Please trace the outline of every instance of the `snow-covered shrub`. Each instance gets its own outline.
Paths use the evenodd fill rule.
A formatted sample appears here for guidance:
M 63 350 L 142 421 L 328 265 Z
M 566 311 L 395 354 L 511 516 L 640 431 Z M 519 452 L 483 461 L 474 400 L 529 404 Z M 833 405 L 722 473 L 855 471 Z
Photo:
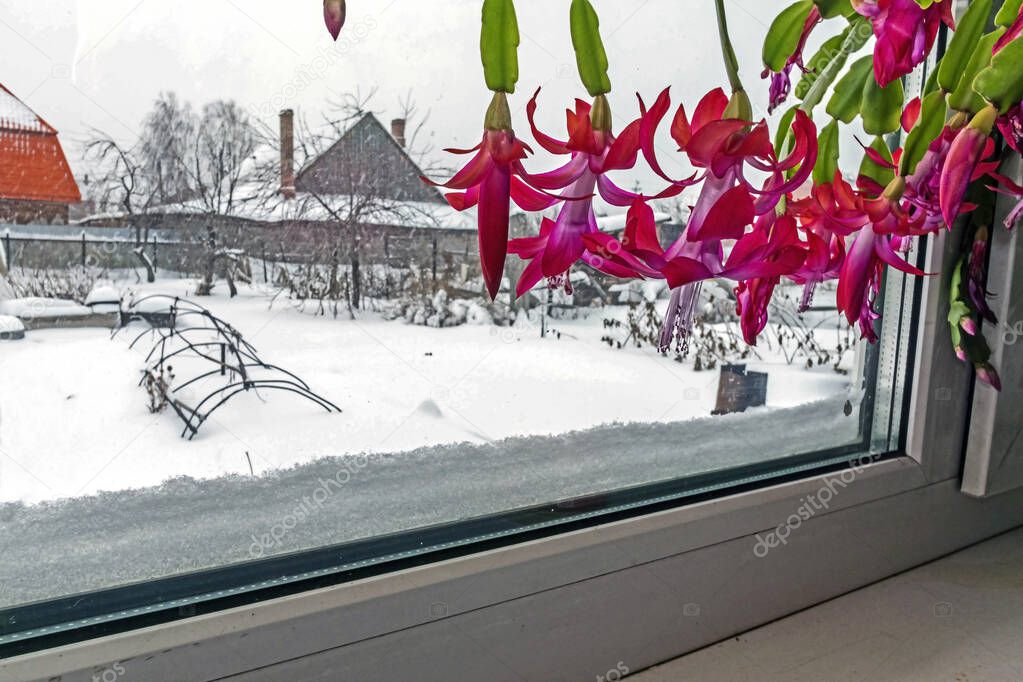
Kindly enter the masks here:
M 390 320 L 403 320 L 410 324 L 439 328 L 466 325 L 491 325 L 509 326 L 514 320 L 514 312 L 505 305 L 488 301 L 482 298 L 467 299 L 463 298 L 451 299 L 446 290 L 442 289 L 431 296 L 415 296 L 403 297 L 388 304 L 383 313 L 384 318 Z
M 349 279 L 344 268 L 338 264 L 332 266 L 313 263 L 283 264 L 278 266 L 274 275 L 274 283 L 277 290 L 273 298 L 285 297 L 293 302 L 299 310 L 304 312 L 311 309 L 316 315 L 325 315 L 329 313 L 335 318 L 348 299 Z
M 96 269 L 80 267 L 74 267 L 66 269 L 35 269 L 15 268 L 8 276 L 8 283 L 16 298 L 41 298 L 70 300 L 80 303 L 84 302 L 102 274 Z
M 817 366 L 831 366 L 836 373 L 845 374 L 849 371 L 843 363 L 854 350 L 856 339 L 854 330 L 837 310 L 823 314 L 819 312 L 799 313 L 796 295 L 783 291 L 773 298 L 769 311 L 770 318 L 774 324 L 769 324 L 766 333 L 767 343 L 774 343 L 780 349 L 788 364 L 801 364 L 809 368 Z M 837 325 L 837 339 L 834 346 L 826 346 L 817 339 L 816 330 L 826 324 L 833 331 Z
M 670 348 L 661 354 L 680 362 L 691 358 L 695 370 L 712 370 L 724 363 L 732 363 L 759 357 L 758 348 L 777 354 L 789 365 L 803 365 L 808 368 L 830 365 L 836 373 L 847 373 L 844 363 L 856 344 L 854 331 L 835 310 L 799 312 L 797 298 L 783 290 L 774 297 L 769 310 L 769 321 L 758 347 L 747 347 L 742 337 L 735 311 L 735 301 L 728 290 L 716 282 L 708 281 L 703 283 L 695 314 L 692 333 L 684 344 Z M 666 289 L 654 287 L 645 288 L 634 282 L 614 289 L 620 299 L 631 301 L 624 320 L 612 316 L 604 319 L 605 333 L 601 340 L 614 349 L 658 347 L 663 319 L 655 294 L 666 293 Z M 817 339 L 815 332 L 824 323 L 838 326 L 838 339 L 834 347 L 827 347 Z
M 693 332 L 686 345 L 667 349 L 661 355 L 672 356 L 675 361 L 682 362 L 691 356 L 694 370 L 714 369 L 720 364 L 746 359 L 751 356 L 751 351 L 742 341 L 734 322 L 720 323 L 713 321 L 717 314 L 715 306 L 704 303 L 697 314 L 693 327 Z M 604 325 L 606 332 L 601 340 L 611 347 L 619 349 L 629 347 L 659 347 L 663 319 L 654 301 L 630 304 L 624 321 L 616 318 L 605 318 Z

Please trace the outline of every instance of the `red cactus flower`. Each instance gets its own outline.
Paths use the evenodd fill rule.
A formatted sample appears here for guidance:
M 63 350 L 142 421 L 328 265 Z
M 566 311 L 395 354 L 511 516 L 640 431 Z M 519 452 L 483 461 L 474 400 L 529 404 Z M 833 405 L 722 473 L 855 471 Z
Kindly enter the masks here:
M 740 325 L 745 341 L 750 345 L 756 345 L 757 338 L 768 322 L 768 310 L 774 290 L 783 275 L 791 276 L 806 264 L 807 250 L 799 238 L 795 219 L 789 215 L 778 217 L 772 210 L 758 219 L 753 231 L 736 242 L 726 263 L 724 275 L 740 280 L 735 290 Z
M 925 59 L 933 47 L 940 24 L 944 23 L 950 28 L 954 28 L 950 0 L 935 0 L 925 9 L 915 0 L 851 0 L 855 11 L 870 19 L 876 40 L 873 65 L 876 81 L 883 87 L 896 79 L 908 74 Z
M 805 234 L 807 241 L 807 253 L 803 265 L 794 273 L 788 276 L 791 280 L 804 287 L 798 308 L 799 312 L 807 311 L 812 303 L 816 287 L 819 283 L 837 278 L 846 254 L 844 239 L 833 233 L 829 234 L 819 235 L 810 229 L 806 229 Z
M 951 225 L 962 209 L 962 202 L 969 184 L 975 179 L 978 166 L 986 151 L 991 148 L 990 136 L 999 110 L 992 105 L 988 105 L 973 117 L 968 125 L 960 130 L 951 144 L 940 176 L 939 195 L 942 214 L 947 225 Z
M 896 252 L 902 245 L 903 237 L 892 237 L 876 233 L 873 224 L 867 223 L 857 234 L 840 269 L 837 296 L 838 309 L 843 312 L 850 324 L 859 324 L 862 337 L 872 342 L 878 339 L 873 325 L 880 316 L 873 306 L 880 288 L 881 277 L 885 263 L 906 273 L 923 276 L 924 272 L 904 261 Z
M 910 176 L 906 177 L 907 193 L 906 200 L 924 214 L 924 231 L 934 231 L 947 224 L 942 214 L 940 202 L 940 181 L 951 146 L 958 132 L 958 128 L 947 124 L 930 145 Z
M 965 275 L 967 294 L 973 309 L 981 319 L 993 324 L 997 324 L 997 318 L 986 301 L 992 295 L 986 290 L 987 268 L 987 256 L 989 232 L 986 227 L 981 226 L 975 235 L 968 258 L 965 271 Z M 972 331 L 967 330 L 971 335 L 976 333 L 976 328 Z
M 1014 106 L 1005 114 L 999 117 L 996 122 L 999 130 L 1010 147 L 1017 152 L 1023 154 L 1023 102 Z
M 605 232 L 590 232 L 583 235 L 583 241 L 588 254 L 593 258 L 587 261 L 591 266 L 609 274 L 631 278 L 664 279 L 663 269 L 665 265 L 664 250 L 660 243 L 653 211 L 647 203 L 641 199 L 636 199 L 628 211 L 625 230 L 620 240 Z
M 474 148 L 466 150 L 448 149 L 453 154 L 474 154 L 473 158 L 446 183 L 438 183 L 422 178 L 431 184 L 462 191 L 448 194 L 446 198 L 459 211 L 478 206 L 478 236 L 482 271 L 487 290 L 492 299 L 496 297 L 501 285 L 507 251 L 510 203 L 513 199 L 520 208 L 529 211 L 543 210 L 555 204 L 558 199 L 531 188 L 521 179 L 526 173 L 520 162 L 532 151 L 516 137 L 510 125 L 510 113 L 504 93 L 497 92 L 488 113 L 482 142 Z
M 780 160 L 776 157 L 765 122 L 756 123 L 740 118 L 723 118 L 730 105 L 720 88 L 705 96 L 696 109 L 692 124 L 680 106 L 671 128 L 671 134 L 694 166 L 704 170 L 701 192 L 684 231 L 665 252 L 664 276 L 674 289 L 662 333 L 662 348 L 667 348 L 674 337 L 684 349 L 692 325 L 693 307 L 698 299 L 701 282 L 711 276 L 731 277 L 738 280 L 766 275 L 741 273 L 736 262 L 723 263 L 723 240 L 743 239 L 747 228 L 760 216 L 773 212 L 781 197 L 801 186 L 810 175 L 817 156 L 816 128 L 804 112 L 798 110 L 793 121 L 794 147 L 787 157 Z M 641 128 L 641 147 L 648 162 L 655 172 L 668 179 L 655 158 L 653 139 L 656 128 L 670 107 L 670 100 L 665 89 L 644 116 Z M 759 189 L 745 178 L 750 169 L 769 174 Z
M 539 236 L 512 240 L 509 245 L 510 251 L 531 262 L 524 271 L 515 289 L 519 296 L 546 277 L 551 286 L 568 285 L 567 272 L 575 261 L 581 260 L 592 265 L 598 261 L 586 247 L 585 237 L 599 232 L 592 203 L 596 191 L 612 205 L 628 206 L 642 197 L 619 187 L 606 175 L 609 171 L 631 169 L 638 159 L 640 120 L 630 123 L 618 137 L 611 130 L 611 114 L 605 96 L 598 96 L 592 105 L 577 99 L 574 110 L 567 111 L 568 141 L 560 141 L 540 131 L 534 121 L 538 89 L 527 108 L 527 114 L 536 142 L 551 153 L 572 155 L 570 161 L 558 169 L 545 173 L 528 175 L 526 179 L 535 187 L 545 190 L 564 190 L 566 200 L 557 218 Z M 674 185 L 651 198 L 662 198 L 679 193 L 683 186 Z M 617 271 L 620 277 L 626 271 Z M 613 268 L 612 264 L 601 269 Z

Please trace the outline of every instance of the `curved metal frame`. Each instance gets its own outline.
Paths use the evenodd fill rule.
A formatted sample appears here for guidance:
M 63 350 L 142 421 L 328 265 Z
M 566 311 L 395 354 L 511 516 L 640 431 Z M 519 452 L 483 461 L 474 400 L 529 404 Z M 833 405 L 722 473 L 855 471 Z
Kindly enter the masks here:
M 209 417 L 238 394 L 262 389 L 287 391 L 299 395 L 329 412 L 343 412 L 335 404 L 312 391 L 309 385 L 294 373 L 262 360 L 254 346 L 244 339 L 239 331 L 204 307 L 188 299 L 158 294 L 145 297 L 134 302 L 129 312 L 145 301 L 156 299 L 171 300 L 168 309 L 175 323 L 184 318 L 197 316 L 203 319 L 200 324 L 179 329 L 175 326 L 165 329 L 152 326 L 136 336 L 128 346 L 133 349 L 144 337 L 158 335 L 146 357 L 147 366 L 139 383 L 143 385 L 146 376 L 158 376 L 171 367 L 167 363 L 173 358 L 186 355 L 203 360 L 214 365 L 213 369 L 198 374 L 170 389 L 161 389 L 163 397 L 185 424 L 181 436 L 192 440 Z M 218 374 L 227 378 L 228 383 L 206 394 L 193 409 L 173 395 L 187 387 Z M 287 378 L 252 378 L 250 370 L 262 370 L 283 375 Z M 220 348 L 221 358 L 208 355 L 207 348 Z M 203 340 L 193 338 L 198 334 L 206 334 Z M 204 405 L 215 403 L 207 410 L 203 412 Z M 171 345 L 176 339 L 178 346 Z

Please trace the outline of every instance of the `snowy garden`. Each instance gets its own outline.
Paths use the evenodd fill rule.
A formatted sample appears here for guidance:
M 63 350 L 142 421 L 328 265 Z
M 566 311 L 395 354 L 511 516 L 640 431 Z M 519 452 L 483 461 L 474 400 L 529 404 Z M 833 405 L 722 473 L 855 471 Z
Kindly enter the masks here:
M 0 542 L 30 542 L 40 553 L 4 552 L 0 570 L 19 579 L 5 583 L 0 602 L 17 603 L 493 513 L 739 466 L 857 441 L 860 437 L 859 348 L 828 302 L 829 291 L 819 291 L 820 308 L 798 315 L 779 307 L 774 323 L 754 350 L 737 343 L 738 328 L 724 289 L 708 282 L 689 354 L 660 353 L 651 341 L 668 302 L 664 292 L 651 284 L 619 288 L 605 305 L 573 306 L 572 300 L 537 289 L 533 308 L 516 312 L 505 303 L 437 294 L 394 301 L 371 301 L 354 315 L 334 315 L 266 283 L 240 285 L 234 298 L 221 283 L 210 296 L 195 297 L 197 279 L 161 277 L 152 283 L 126 271 L 113 279 L 14 270 L 5 286 L 0 320 L 23 331 L 0 342 L 0 511 L 7 529 Z M 181 414 L 236 378 L 216 346 L 207 360 L 187 351 L 166 361 L 167 374 L 153 377 L 154 354 L 169 331 L 160 317 L 179 296 L 182 310 L 194 304 L 237 332 L 264 362 L 297 378 L 340 413 L 293 392 L 259 388 L 238 393 L 208 417 L 196 434 L 187 433 Z M 722 363 L 739 363 L 767 375 L 765 404 L 734 414 L 711 416 L 719 406 Z M 39 579 L 26 563 L 39 555 L 62 561 L 62 583 Z M 169 348 L 196 329 L 201 336 L 209 318 L 179 313 Z M 111 573 L 110 554 L 130 547 L 132 559 Z M 28 285 L 41 295 L 66 290 L 65 299 L 18 295 Z M 166 381 L 164 398 L 153 391 L 152 378 Z M 255 368 L 252 380 L 272 376 Z
M 417 301 L 378 302 L 374 309 L 336 318 L 263 284 L 243 285 L 234 299 L 222 287 L 210 297 L 194 297 L 194 279 L 160 279 L 155 282 L 99 281 L 78 301 L 36 297 L 10 298 L 0 303 L 4 321 L 25 320 L 24 339 L 5 341 L 0 349 L 0 445 L 9 456 L 0 466 L 0 500 L 34 502 L 158 485 L 174 477 L 258 476 L 328 456 L 407 451 L 432 445 L 496 442 L 510 437 L 563 434 L 613 423 L 673 423 L 708 418 L 717 405 L 721 363 L 740 362 L 768 374 L 766 406 L 750 408 L 749 415 L 826 400 L 837 401 L 837 418 L 849 396 L 857 359 L 851 336 L 833 310 L 791 315 L 793 326 L 780 325 L 753 350 L 735 343 L 736 326 L 708 294 L 703 305 L 706 318 L 686 357 L 659 353 L 649 340 L 668 301 L 654 289 L 623 288 L 609 305 L 578 308 L 542 291 L 536 297 L 544 304 L 518 312 L 476 299 L 449 299 L 444 290 Z M 136 317 L 114 331 L 112 311 L 159 308 L 175 297 L 196 301 L 235 329 L 259 352 L 259 358 L 300 378 L 318 395 L 341 410 L 335 413 L 290 392 L 252 390 L 231 399 L 189 440 L 178 415 L 165 404 L 153 404 L 141 380 L 159 335 L 148 320 Z M 189 410 L 224 382 L 221 371 L 174 391 L 172 399 Z M 205 369 L 189 353 L 169 361 L 171 390 Z M 197 323 L 181 317 L 178 333 Z

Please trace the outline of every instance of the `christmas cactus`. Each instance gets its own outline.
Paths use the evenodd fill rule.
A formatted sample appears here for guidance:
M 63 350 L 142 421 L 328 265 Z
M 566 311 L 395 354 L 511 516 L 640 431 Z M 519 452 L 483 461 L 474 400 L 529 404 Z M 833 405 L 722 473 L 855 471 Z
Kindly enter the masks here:
M 589 0 L 566 0 L 580 80 L 591 100 L 578 100 L 569 108 L 566 140 L 541 132 L 533 121 L 540 90 L 525 105 L 533 139 L 542 151 L 568 159 L 559 169 L 534 175 L 522 163 L 533 150 L 512 131 L 509 99 L 518 80 L 518 28 L 512 0 L 483 1 L 481 51 L 485 82 L 494 95 L 484 121 L 483 139 L 464 168 L 444 184 L 455 209 L 478 208 L 480 258 L 488 293 L 497 296 L 507 253 L 529 262 L 514 290 L 520 296 L 544 279 L 550 287 L 570 287 L 569 270 L 580 263 L 618 278 L 664 279 L 672 291 L 660 346 L 686 346 L 702 281 L 716 277 L 734 281 L 738 313 L 746 343 L 755 344 L 767 321 L 770 300 L 782 278 L 803 286 L 802 307 L 807 308 L 819 283 L 837 279 L 837 307 L 867 341 L 877 340 L 877 300 L 886 267 L 925 277 L 907 258 L 917 239 L 947 229 L 961 215 L 975 211 L 970 192 L 973 186 L 1023 198 L 1023 187 L 995 171 L 1005 155 L 1019 153 L 1023 142 L 1023 19 L 1020 0 L 1006 0 L 996 12 L 992 0 L 971 0 L 957 19 L 953 17 L 953 0 L 798 0 L 783 10 L 769 27 L 762 49 L 771 110 L 790 104 L 773 136 L 766 121 L 755 119 L 730 40 L 724 0 L 714 0 L 727 86 L 705 94 L 689 115 L 683 104 L 674 109 L 667 88 L 648 106 L 642 101 L 623 129 L 615 131 L 607 98 L 612 86 L 597 13 Z M 961 259 L 951 277 L 950 326 L 957 355 L 976 369 L 978 378 L 997 389 L 1000 381 L 977 325 L 996 321 L 986 302 L 985 257 L 992 226 L 981 224 L 987 213 L 971 218 Z M 689 186 L 699 190 L 684 232 L 670 245 L 659 242 L 649 201 L 678 194 Z M 643 162 L 665 183 L 656 194 L 642 195 L 618 187 L 607 174 Z M 543 218 L 538 235 L 507 241 L 510 202 L 529 212 L 561 205 L 556 219 Z M 839 169 L 839 132 L 857 121 L 871 138 L 862 144 L 856 177 L 846 178 Z M 671 178 L 655 151 L 654 136 L 664 124 L 696 175 Z M 620 240 L 597 229 L 592 203 L 597 194 L 609 204 L 627 208 L 627 224 Z M 813 55 L 803 54 L 811 33 L 830 22 L 841 29 Z M 907 99 L 902 80 L 913 71 L 925 72 L 927 82 L 920 96 Z M 942 29 L 949 31 L 941 58 L 930 60 Z M 1004 223 L 1010 230 L 1023 212 L 1022 202 Z

